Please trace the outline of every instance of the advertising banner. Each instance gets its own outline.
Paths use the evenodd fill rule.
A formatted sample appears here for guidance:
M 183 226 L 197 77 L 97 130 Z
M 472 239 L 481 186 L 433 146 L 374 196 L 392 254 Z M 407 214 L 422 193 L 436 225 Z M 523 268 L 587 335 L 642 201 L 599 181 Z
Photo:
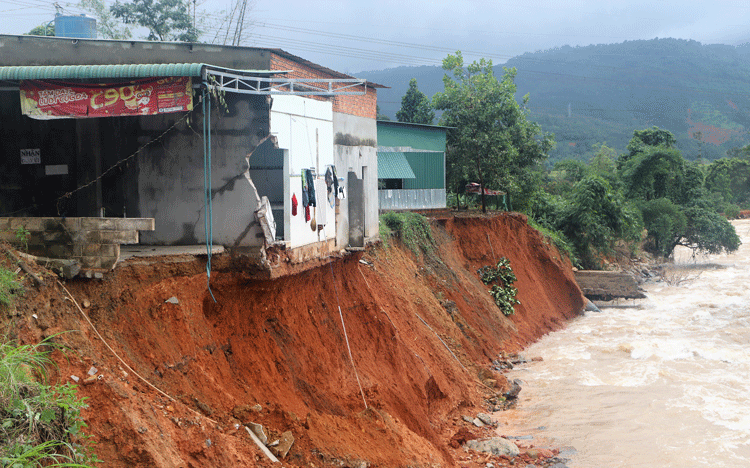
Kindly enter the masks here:
M 23 114 L 36 119 L 111 117 L 116 116 L 147 115 L 188 111 L 193 109 L 192 96 L 192 81 L 190 77 L 158 77 L 135 80 L 123 83 L 91 84 L 50 81 L 26 80 L 21 82 L 20 87 L 21 110 Z

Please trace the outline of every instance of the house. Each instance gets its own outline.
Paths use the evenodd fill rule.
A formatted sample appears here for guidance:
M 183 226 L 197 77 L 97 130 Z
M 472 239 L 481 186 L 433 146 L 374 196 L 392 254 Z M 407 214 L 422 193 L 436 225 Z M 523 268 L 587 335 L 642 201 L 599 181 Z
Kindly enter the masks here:
M 378 194 L 380 210 L 439 209 L 446 207 L 445 161 L 446 133 L 449 127 L 388 121 L 377 121 L 378 146 Z
M 154 245 L 214 244 L 263 257 L 267 248 L 288 249 L 295 260 L 320 257 L 341 249 L 362 247 L 378 233 L 376 122 L 377 85 L 339 73 L 278 49 L 191 44 L 0 35 L 0 125 L 3 129 L 3 143 L 0 147 L 0 230 L 7 241 L 26 217 L 36 230 L 67 223 L 66 233 L 84 218 L 93 231 L 104 231 L 118 219 L 153 219 L 152 226 L 141 222 L 140 243 Z M 67 233 L 61 243 L 78 246 L 66 254 L 87 263 L 105 268 L 80 250 L 80 235 Z M 63 105 L 75 101 L 90 103 L 77 114 Z M 30 237 L 46 245 L 54 236 L 42 233 Z

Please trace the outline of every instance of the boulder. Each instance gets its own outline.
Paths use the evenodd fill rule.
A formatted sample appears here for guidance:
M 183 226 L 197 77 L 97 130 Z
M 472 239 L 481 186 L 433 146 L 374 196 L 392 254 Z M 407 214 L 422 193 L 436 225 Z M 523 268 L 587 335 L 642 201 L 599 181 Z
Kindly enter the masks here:
M 471 440 L 466 443 L 465 448 L 479 452 L 489 453 L 493 455 L 500 456 L 517 457 L 520 452 L 517 446 L 512 442 L 506 439 L 499 437 L 494 438 L 477 440 Z

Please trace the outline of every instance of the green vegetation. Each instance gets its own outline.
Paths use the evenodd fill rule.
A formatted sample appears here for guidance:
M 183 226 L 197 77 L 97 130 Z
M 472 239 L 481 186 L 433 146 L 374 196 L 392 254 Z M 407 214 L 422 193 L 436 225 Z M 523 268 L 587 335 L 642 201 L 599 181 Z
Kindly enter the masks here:
M 531 120 L 529 96 L 525 95 L 520 103 L 516 99 L 516 68 L 505 68 L 501 79 L 496 78 L 491 61 L 482 59 L 465 67 L 461 52 L 444 59 L 443 91 L 435 93 L 432 100 L 434 108 L 443 111 L 440 124 L 452 127 L 447 133 L 446 180 L 450 205 L 471 207 L 476 201 L 465 194 L 466 182 L 478 182 L 480 187 L 505 192 L 514 205 L 510 208 L 528 214 L 531 221 L 575 264 L 595 270 L 618 255 L 632 255 L 641 248 L 659 257 L 670 257 L 677 246 L 684 246 L 696 253 L 733 252 L 741 242 L 725 216 L 738 216 L 740 209 L 750 209 L 750 145 L 732 148 L 728 158 L 719 158 L 707 165 L 702 162 L 708 150 L 706 143 L 750 126 L 737 123 L 740 116 L 734 111 L 731 120 L 721 106 L 738 109 L 742 96 L 721 97 L 722 106 L 705 94 L 700 100 L 685 101 L 684 114 L 705 120 L 694 128 L 689 139 L 691 160 L 686 159 L 683 149 L 685 132 L 678 138 L 671 132 L 658 126 L 632 131 L 622 155 L 606 144 L 590 141 L 591 135 L 617 139 L 623 130 L 601 122 L 616 120 L 612 114 L 591 120 L 597 129 L 565 127 L 556 138 L 571 143 L 568 147 L 587 148 L 572 158 L 557 160 L 550 170 L 544 164 L 555 143 L 555 136 L 543 131 L 540 124 Z M 637 47 L 629 43 L 617 46 L 633 52 L 670 50 L 670 67 L 678 67 L 680 62 L 672 59 L 687 50 L 703 53 L 707 50 L 695 42 L 666 40 L 662 41 L 636 41 Z M 658 92 L 650 92 L 631 107 L 634 113 L 647 116 L 659 109 L 661 113 L 675 102 L 661 86 Z M 564 48 L 552 52 L 565 55 L 563 64 L 587 67 L 588 59 L 580 59 L 599 45 L 581 49 Z M 564 88 L 565 99 L 587 99 L 578 89 Z M 726 91 L 733 86 L 719 79 L 706 84 Z M 743 58 L 750 73 L 750 47 L 742 48 Z M 736 52 L 716 49 L 724 59 L 731 61 Z M 618 96 L 621 90 L 607 88 L 600 96 Z M 659 82 L 634 71 L 646 83 L 654 86 Z M 480 189 L 481 208 L 487 210 L 487 196 Z M 416 91 L 416 81 L 412 81 L 410 91 Z M 562 92 L 555 84 L 548 87 Z M 702 58 L 708 60 L 711 54 L 703 54 Z M 721 127 L 715 131 L 705 126 Z
M 149 30 L 148 40 L 153 41 L 197 42 L 201 32 L 195 28 L 188 3 L 184 0 L 133 0 L 129 3 L 122 3 L 118 0 L 110 7 L 110 11 L 113 16 L 126 24 L 144 27 Z
M 441 125 L 454 127 L 447 132 L 446 175 L 448 187 L 462 193 L 467 181 L 477 181 L 482 189 L 487 188 L 496 189 L 508 193 L 514 202 L 528 199 L 536 187 L 531 169 L 547 158 L 547 152 L 553 147 L 553 136 L 542 132 L 540 126 L 527 118 L 528 114 L 526 107 L 528 96 L 524 97 L 522 105 L 516 101 L 515 69 L 506 69 L 501 81 L 494 74 L 491 61 L 483 59 L 464 67 L 462 53 L 458 52 L 444 59 L 443 68 L 452 74 L 443 76 L 444 91 L 436 93 L 433 98 L 433 107 L 444 111 L 440 121 Z M 482 211 L 486 211 L 486 197 L 481 190 Z
M 53 387 L 46 384 L 48 367 L 52 364 L 48 350 L 61 348 L 51 341 L 52 336 L 39 344 L 15 346 L 5 343 L 0 345 L 0 436 L 3 442 L 0 448 L 0 465 L 15 468 L 34 468 L 42 466 L 61 467 L 86 467 L 100 460 L 85 445 L 86 438 L 81 431 L 85 425 L 80 417 L 80 411 L 86 404 L 76 396 L 76 387 L 69 384 Z
M 738 214 L 737 204 L 747 200 L 749 195 L 750 164 L 740 159 L 720 159 L 707 166 L 686 161 L 675 147 L 676 140 L 670 132 L 656 127 L 648 129 L 634 131 L 627 152 L 618 157 L 615 166 L 610 149 L 602 144 L 588 166 L 576 160 L 559 161 L 547 175 L 544 184 L 545 190 L 537 196 L 529 213 L 541 226 L 563 235 L 569 242 L 584 268 L 599 268 L 602 260 L 614 255 L 618 244 L 630 245 L 631 249 L 638 246 L 645 229 L 643 248 L 654 255 L 669 257 L 678 245 L 706 253 L 731 252 L 738 248 L 739 240 L 732 226 L 721 213 Z
M 407 212 L 388 212 L 380 216 L 380 236 L 384 243 L 392 236 L 399 238 L 403 243 L 407 247 L 418 257 L 420 252 L 427 253 L 431 252 L 435 245 L 435 241 L 427 219 L 423 216 L 415 213 Z
M 54 335 L 37 344 L 15 346 L 7 342 L 0 343 L 0 466 L 14 468 L 58 467 L 63 468 L 87 468 L 100 461 L 90 448 L 87 437 L 81 430 L 86 426 L 80 416 L 81 410 L 86 407 L 85 402 L 77 397 L 76 386 L 69 384 L 52 386 L 47 383 L 47 369 L 54 364 L 50 357 L 51 351 L 64 349 L 53 341 L 59 335 Z M 7 307 L 21 290 L 21 285 L 12 271 L 0 267 L 0 304 Z
M 435 117 L 435 113 L 431 106 L 429 99 L 418 88 L 416 79 L 412 78 L 409 84 L 409 88 L 406 93 L 402 98 L 401 103 L 401 109 L 397 112 L 396 117 L 399 122 L 415 123 L 432 125 Z
M 30 232 L 23 226 L 19 226 L 15 231 L 15 237 L 18 242 L 24 246 L 24 250 L 28 252 L 28 240 L 30 236 Z
M 9 306 L 15 297 L 23 292 L 23 285 L 18 281 L 17 276 L 14 272 L 8 270 L 0 265 L 0 305 L 5 306 Z
M 501 257 L 495 267 L 487 266 L 481 268 L 477 271 L 482 281 L 486 284 L 492 284 L 490 294 L 504 315 L 508 316 L 514 314 L 514 306 L 521 303 L 516 297 L 518 290 L 513 285 L 517 279 L 511 268 L 510 261 L 505 257 Z

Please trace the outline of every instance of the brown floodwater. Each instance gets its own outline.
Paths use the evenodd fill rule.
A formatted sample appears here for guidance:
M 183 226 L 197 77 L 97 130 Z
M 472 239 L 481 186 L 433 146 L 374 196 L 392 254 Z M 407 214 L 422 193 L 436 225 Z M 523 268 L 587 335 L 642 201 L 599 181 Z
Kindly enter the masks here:
M 637 302 L 625 301 L 601 307 L 602 313 L 590 313 L 570 323 L 564 330 L 548 335 L 525 351 L 525 357 L 541 356 L 543 360 L 516 368 L 507 376 L 524 381 L 518 407 L 502 419 L 524 422 L 499 428 L 503 434 L 532 435 L 538 446 L 547 442 L 576 449 L 569 465 L 576 468 L 689 467 L 750 467 L 750 288 L 750 219 L 733 222 L 743 242 L 737 253 L 692 258 L 687 250 L 678 251 L 675 267 L 666 276 L 669 282 L 651 282 L 644 285 L 648 298 Z

